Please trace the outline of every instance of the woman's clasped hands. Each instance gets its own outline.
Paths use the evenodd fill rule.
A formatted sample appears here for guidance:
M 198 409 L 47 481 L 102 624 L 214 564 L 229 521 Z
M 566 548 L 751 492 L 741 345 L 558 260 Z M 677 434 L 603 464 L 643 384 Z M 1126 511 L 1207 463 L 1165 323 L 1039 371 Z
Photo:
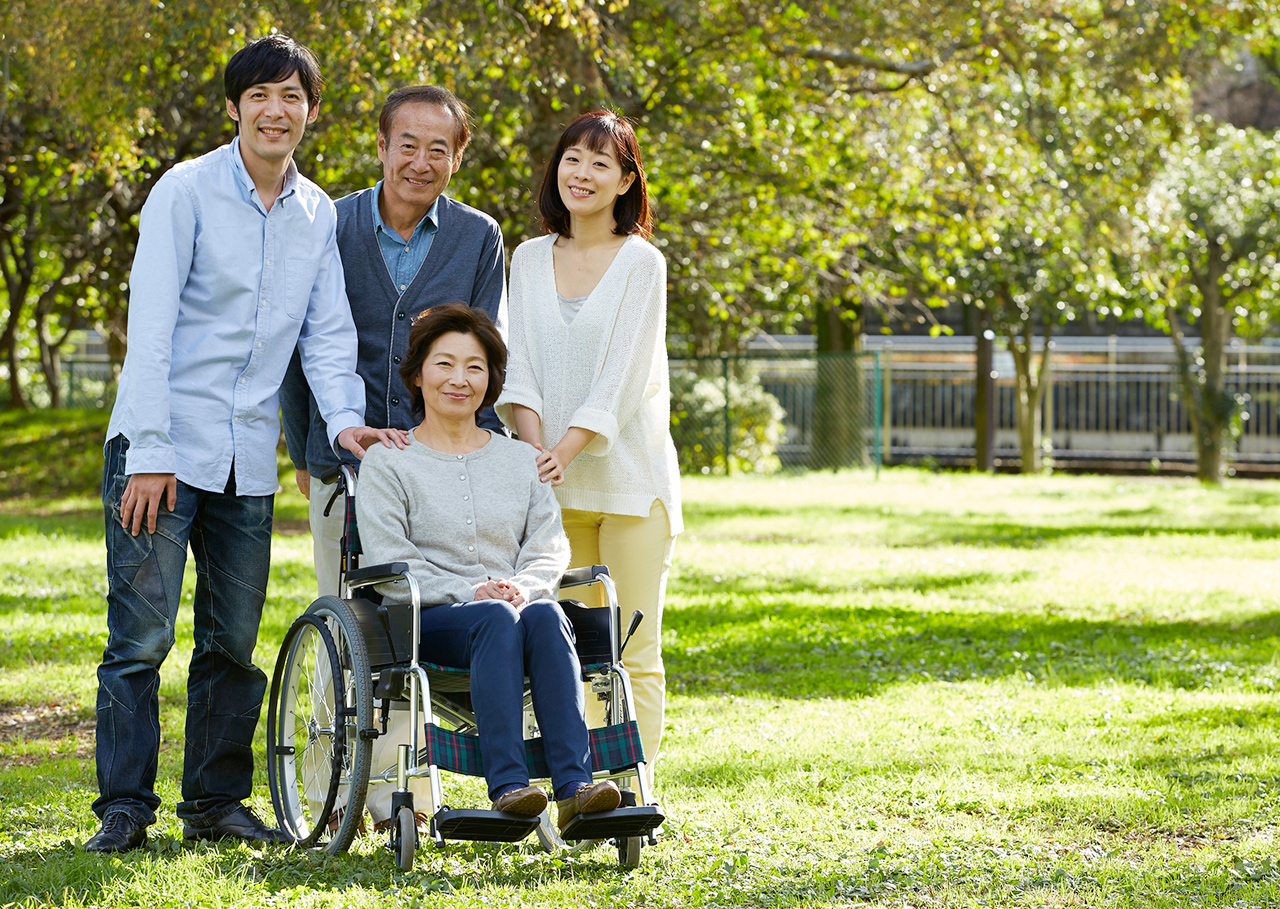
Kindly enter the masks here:
M 509 603 L 517 610 L 521 609 L 527 602 L 526 596 L 517 584 L 505 579 L 494 579 L 490 578 L 477 586 L 475 596 L 476 601 L 487 600 L 501 600 Z

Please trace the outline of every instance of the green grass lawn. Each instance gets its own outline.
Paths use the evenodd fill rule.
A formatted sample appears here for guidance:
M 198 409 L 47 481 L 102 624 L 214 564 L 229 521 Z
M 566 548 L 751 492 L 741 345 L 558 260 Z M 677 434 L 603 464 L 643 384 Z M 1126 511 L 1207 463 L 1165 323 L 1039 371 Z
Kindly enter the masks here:
M 973 476 L 894 470 L 770 478 L 686 480 L 686 532 L 679 542 L 664 631 L 670 697 L 665 751 L 658 765 L 661 797 L 670 815 L 665 837 L 633 873 L 621 873 L 610 850 L 554 857 L 528 844 L 424 846 L 413 873 L 402 874 L 372 835 L 342 858 L 238 846 L 184 848 L 175 816 L 190 621 L 164 669 L 160 790 L 165 801 L 148 849 L 119 858 L 90 857 L 79 846 L 92 831 L 94 670 L 105 639 L 100 508 L 86 482 L 101 444 L 101 418 L 74 414 L 57 423 L 0 416 L 4 449 L 61 433 L 58 470 L 34 455 L 9 468 L 0 523 L 0 905 L 294 906 L 907 906 L 1280 907 L 1280 661 L 1276 654 L 1280 485 L 1248 480 L 1209 490 L 1191 481 L 1141 478 Z M 257 661 L 269 670 L 284 630 L 310 598 L 310 544 L 301 497 L 290 491 L 278 497 L 273 576 Z M 271 815 L 263 772 L 254 804 Z

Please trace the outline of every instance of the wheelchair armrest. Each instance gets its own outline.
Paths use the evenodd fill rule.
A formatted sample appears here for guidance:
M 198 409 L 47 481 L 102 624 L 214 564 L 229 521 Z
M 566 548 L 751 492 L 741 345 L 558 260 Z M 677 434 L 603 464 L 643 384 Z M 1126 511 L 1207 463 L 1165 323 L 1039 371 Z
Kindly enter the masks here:
M 562 577 L 560 587 L 570 587 L 589 583 L 602 575 L 609 575 L 608 568 L 602 564 L 592 566 L 584 566 L 567 571 Z
M 614 662 L 617 658 L 613 645 L 617 634 L 613 626 L 614 617 L 613 610 L 588 607 L 576 600 L 563 599 L 558 602 L 574 630 L 576 651 L 582 667 L 594 664 Z
M 389 563 L 358 568 L 347 573 L 346 578 L 347 583 L 352 589 L 398 580 L 405 576 L 408 572 L 407 563 L 401 562 Z

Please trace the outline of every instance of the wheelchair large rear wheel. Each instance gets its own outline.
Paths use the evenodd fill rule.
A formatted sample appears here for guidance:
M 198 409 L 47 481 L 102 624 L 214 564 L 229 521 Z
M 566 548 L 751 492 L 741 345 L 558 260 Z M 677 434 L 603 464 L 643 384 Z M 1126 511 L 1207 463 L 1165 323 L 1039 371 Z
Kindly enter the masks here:
M 273 676 L 268 712 L 268 776 L 273 802 L 280 827 L 304 846 L 323 846 L 326 852 L 339 855 L 349 847 L 362 821 L 371 761 L 374 705 L 368 655 L 359 624 L 347 604 L 336 597 L 322 597 L 310 606 L 286 634 Z

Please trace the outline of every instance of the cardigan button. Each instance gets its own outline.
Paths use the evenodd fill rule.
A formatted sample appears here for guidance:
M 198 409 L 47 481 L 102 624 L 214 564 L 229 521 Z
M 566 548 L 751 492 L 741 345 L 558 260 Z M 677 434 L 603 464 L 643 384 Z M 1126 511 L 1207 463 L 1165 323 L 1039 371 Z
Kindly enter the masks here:
M 401 320 L 405 319 L 406 315 L 404 312 L 400 312 L 398 313 L 397 314 L 397 320 Z
M 402 362 L 402 358 L 400 356 L 396 356 L 392 359 L 395 364 L 399 364 Z

